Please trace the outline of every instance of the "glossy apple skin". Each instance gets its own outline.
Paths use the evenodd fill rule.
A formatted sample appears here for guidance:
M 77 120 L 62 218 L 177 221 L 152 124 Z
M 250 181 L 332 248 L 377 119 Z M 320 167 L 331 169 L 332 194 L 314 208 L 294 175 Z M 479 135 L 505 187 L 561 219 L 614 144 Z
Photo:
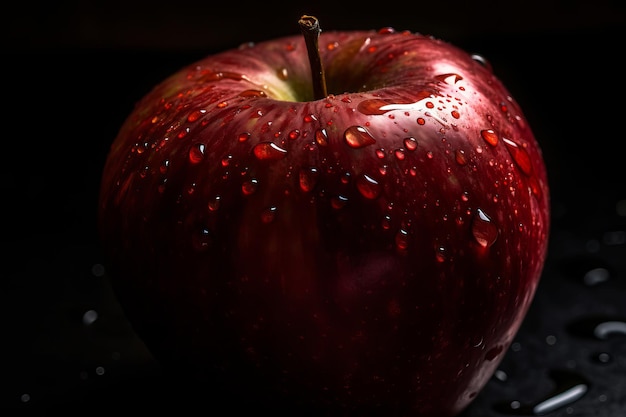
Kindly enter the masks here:
M 384 29 L 379 31 L 321 32 L 320 47 L 330 96 L 313 101 L 306 47 L 300 35 L 253 44 L 207 57 L 173 74 L 140 100 L 113 143 L 102 175 L 99 222 L 108 275 L 129 321 L 158 360 L 189 378 L 218 383 L 205 394 L 215 401 L 232 392 L 240 403 L 288 404 L 326 416 L 360 412 L 384 415 L 452 416 L 461 412 L 488 381 L 512 341 L 531 303 L 545 260 L 549 228 L 549 190 L 542 152 L 519 106 L 489 68 L 460 49 L 430 36 Z

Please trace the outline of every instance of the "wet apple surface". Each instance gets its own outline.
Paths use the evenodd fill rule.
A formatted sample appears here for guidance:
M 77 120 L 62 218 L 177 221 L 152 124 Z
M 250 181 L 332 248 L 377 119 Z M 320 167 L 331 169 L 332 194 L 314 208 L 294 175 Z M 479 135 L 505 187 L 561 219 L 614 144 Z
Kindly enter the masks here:
M 484 61 L 433 37 L 385 28 L 378 31 L 324 32 L 319 36 L 319 52 L 328 93 L 317 98 L 303 36 L 290 36 L 218 53 L 185 67 L 156 86 L 138 102 L 113 143 L 103 172 L 99 219 L 108 275 L 130 322 L 151 351 L 168 369 L 224 387 L 227 395 L 244 393 L 246 406 L 282 403 L 326 413 L 365 412 L 452 416 L 463 410 L 488 381 L 513 339 L 532 300 L 546 257 L 549 225 L 549 190 L 542 152 L 520 107 Z

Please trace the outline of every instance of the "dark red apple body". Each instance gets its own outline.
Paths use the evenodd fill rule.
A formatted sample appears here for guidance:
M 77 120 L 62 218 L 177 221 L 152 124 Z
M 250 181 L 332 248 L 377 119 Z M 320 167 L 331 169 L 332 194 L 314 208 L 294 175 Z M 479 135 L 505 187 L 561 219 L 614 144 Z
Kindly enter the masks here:
M 303 38 L 296 36 L 250 45 L 208 57 L 169 77 L 143 98 L 122 127 L 109 153 L 102 179 L 99 222 L 110 280 L 131 323 L 153 354 L 167 366 L 220 382 L 225 392 L 241 389 L 241 402 L 254 392 L 275 402 L 279 397 L 323 414 L 362 411 L 384 415 L 448 416 L 458 414 L 486 384 L 512 341 L 534 295 L 546 255 L 549 225 L 549 192 L 542 153 L 518 105 L 490 69 L 458 48 L 430 37 L 387 29 L 379 31 L 322 32 L 319 45 L 330 95 L 313 101 L 309 63 Z

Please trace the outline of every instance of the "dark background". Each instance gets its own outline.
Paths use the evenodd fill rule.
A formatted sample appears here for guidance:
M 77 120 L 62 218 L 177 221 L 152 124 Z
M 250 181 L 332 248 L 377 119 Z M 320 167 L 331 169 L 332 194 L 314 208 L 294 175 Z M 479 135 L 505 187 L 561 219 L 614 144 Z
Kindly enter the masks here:
M 544 151 L 552 189 L 553 226 L 544 276 L 526 321 L 497 373 L 463 417 L 485 417 L 511 414 L 534 415 L 529 406 L 579 383 L 589 388 L 582 398 L 558 406 L 549 416 L 626 416 L 626 197 L 625 142 L 626 92 L 623 67 L 626 4 L 617 0 L 576 1 L 366 2 L 315 1 L 294 3 L 197 1 L 75 1 L 19 2 L 4 10 L 2 28 L 2 111 L 0 169 L 2 268 L 0 272 L 0 379 L 0 415 L 57 413 L 95 415 L 130 409 L 159 411 L 184 405 L 191 399 L 163 374 L 125 320 L 107 283 L 94 227 L 100 173 L 111 141 L 135 102 L 165 76 L 203 56 L 250 41 L 297 33 L 297 19 L 304 13 L 318 16 L 323 29 L 375 29 L 388 26 L 429 34 L 485 56 L 522 107 Z M 595 324 L 610 321 L 617 324 L 605 339 L 592 335 Z

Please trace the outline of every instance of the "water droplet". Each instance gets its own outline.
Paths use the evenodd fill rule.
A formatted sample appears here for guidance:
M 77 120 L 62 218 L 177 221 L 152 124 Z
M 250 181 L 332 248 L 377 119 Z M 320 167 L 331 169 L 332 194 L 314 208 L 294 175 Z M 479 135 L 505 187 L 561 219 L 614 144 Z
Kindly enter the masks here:
M 361 126 L 352 126 L 348 127 L 344 133 L 344 138 L 347 144 L 351 147 L 356 149 L 365 147 L 376 143 L 376 141 L 368 131 L 367 129 Z
M 273 206 L 272 206 L 263 210 L 261 214 L 261 221 L 266 224 L 268 224 L 274 221 L 276 216 L 277 211 L 277 207 Z
M 317 121 L 317 117 L 316 116 L 312 114 L 308 114 L 303 117 L 304 122 L 309 123 L 316 121 Z
M 159 167 L 159 172 L 162 174 L 166 174 L 168 170 L 170 162 L 168 162 L 170 161 L 166 159 L 162 161 Z
M 189 160 L 192 164 L 196 164 L 200 162 L 204 157 L 205 145 L 200 143 L 195 143 L 189 150 L 188 156 Z
M 212 240 L 212 235 L 209 229 L 205 227 L 200 227 L 192 236 L 192 247 L 197 251 L 203 251 L 208 249 Z
M 218 210 L 220 206 L 221 198 L 219 195 L 217 195 L 210 200 L 207 205 L 209 211 L 214 212 Z
M 486 215 L 483 210 L 477 209 L 475 213 L 471 228 L 472 234 L 480 246 L 485 247 L 489 247 L 494 244 L 498 236 L 498 231 L 496 226 L 494 225 L 489 216 Z
M 405 150 L 401 148 L 394 150 L 394 154 L 396 158 L 397 159 L 401 161 L 405 159 Z
M 467 158 L 464 151 L 459 149 L 458 148 L 455 152 L 455 159 L 458 164 L 463 166 L 467 164 Z
M 529 155 L 525 149 L 513 141 L 509 139 L 503 137 L 502 140 L 506 145 L 508 150 L 516 164 L 522 171 L 526 175 L 530 176 L 533 170 L 532 162 Z
M 492 146 L 496 146 L 498 142 L 499 139 L 497 133 L 493 130 L 491 129 L 481 130 L 481 135 L 484 140 L 490 145 Z
M 590 385 L 587 379 L 578 374 L 569 371 L 559 370 L 554 370 L 549 373 L 549 377 L 553 380 L 556 386 L 548 395 L 532 403 L 524 404 L 516 400 L 496 404 L 494 408 L 497 412 L 508 415 L 517 415 L 521 416 L 526 415 L 539 416 L 544 415 L 571 404 L 583 397 L 588 390 Z
M 255 179 L 251 179 L 251 180 L 243 182 L 242 187 L 242 193 L 247 196 L 252 194 L 257 190 L 258 186 L 258 181 Z
M 179 132 L 176 136 L 178 139 L 182 139 L 183 138 L 189 133 L 190 129 L 189 128 L 185 128 L 180 131 Z
M 242 91 L 239 95 L 240 97 L 251 98 L 249 97 L 256 98 L 267 97 L 267 95 L 264 91 L 260 90 L 249 89 Z
M 239 134 L 237 138 L 238 142 L 242 143 L 247 141 L 251 136 L 252 135 L 248 132 L 244 132 L 244 133 Z
M 187 122 L 192 123 L 196 121 L 204 115 L 207 111 L 204 109 L 198 109 L 200 110 L 195 110 L 189 114 L 187 118 Z
M 598 268 L 594 268 L 588 271 L 584 274 L 583 279 L 584 284 L 590 286 L 594 286 L 603 282 L 607 281 L 610 277 L 609 271 L 605 268 L 600 267 Z
M 453 118 L 458 119 L 460 118 L 460 114 L 457 110 L 453 110 L 452 112 L 451 110 L 451 114 Z
M 98 318 L 98 313 L 94 310 L 88 310 L 83 314 L 82 321 L 84 325 L 88 326 L 94 323 Z
M 339 47 L 339 43 L 335 41 L 333 42 L 331 42 L 327 43 L 326 48 L 329 52 L 330 51 L 334 50 Z
M 335 196 L 331 197 L 330 201 L 331 203 L 331 207 L 335 209 L 340 209 L 344 207 L 347 203 L 348 201 L 347 197 L 340 195 Z
M 424 125 L 425 123 L 425 119 L 421 117 L 418 117 L 417 120 L 416 119 L 418 125 Z
M 471 57 L 472 59 L 480 64 L 490 72 L 492 72 L 492 66 L 490 62 L 484 57 L 481 55 L 477 54 L 473 54 Z
M 447 257 L 446 253 L 446 249 L 442 246 L 441 246 L 436 249 L 435 258 L 438 263 L 442 263 L 446 261 Z
M 286 81 L 288 78 L 288 69 L 285 67 L 281 67 L 276 70 L 276 74 L 279 79 L 283 81 Z
M 288 135 L 289 139 L 294 140 L 300 137 L 300 131 L 296 129 L 290 131 Z
M 300 189 L 304 192 L 310 192 L 315 186 L 317 182 L 318 176 L 318 170 L 314 167 L 307 167 L 309 168 L 304 168 L 300 170 L 299 175 L 299 183 Z
M 317 129 L 315 133 L 315 138 L 318 145 L 323 146 L 327 146 L 328 144 L 328 136 L 326 130 L 327 129 Z
M 412 137 L 406 137 L 403 142 L 406 149 L 410 151 L 414 151 L 417 149 L 418 143 L 416 139 Z
M 260 142 L 253 147 L 253 153 L 256 158 L 260 160 L 278 160 L 286 157 L 287 151 L 279 146 L 272 142 Z
M 357 188 L 361 194 L 363 196 L 368 199 L 376 199 L 380 194 L 380 184 L 374 179 L 367 175 L 363 174 L 358 177 L 356 184 Z
M 395 102 L 390 100 L 377 98 L 364 100 L 357 105 L 357 110 L 366 115 L 381 115 L 391 111 L 402 111 L 407 112 L 418 109 L 421 107 L 420 103 L 423 99 L 432 97 L 433 93 L 423 90 L 418 93 L 415 102 Z
M 439 81 L 444 82 L 448 84 L 453 85 L 462 80 L 464 79 L 461 75 L 454 73 L 446 73 L 448 74 L 443 74 L 435 76 L 435 78 Z
M 396 234 L 395 239 L 396 248 L 403 251 L 407 249 L 409 245 L 409 236 L 408 232 L 404 229 L 400 229 Z
M 231 163 L 233 159 L 233 156 L 229 154 L 229 155 L 224 156 L 221 160 L 221 163 L 222 167 L 228 167 Z

